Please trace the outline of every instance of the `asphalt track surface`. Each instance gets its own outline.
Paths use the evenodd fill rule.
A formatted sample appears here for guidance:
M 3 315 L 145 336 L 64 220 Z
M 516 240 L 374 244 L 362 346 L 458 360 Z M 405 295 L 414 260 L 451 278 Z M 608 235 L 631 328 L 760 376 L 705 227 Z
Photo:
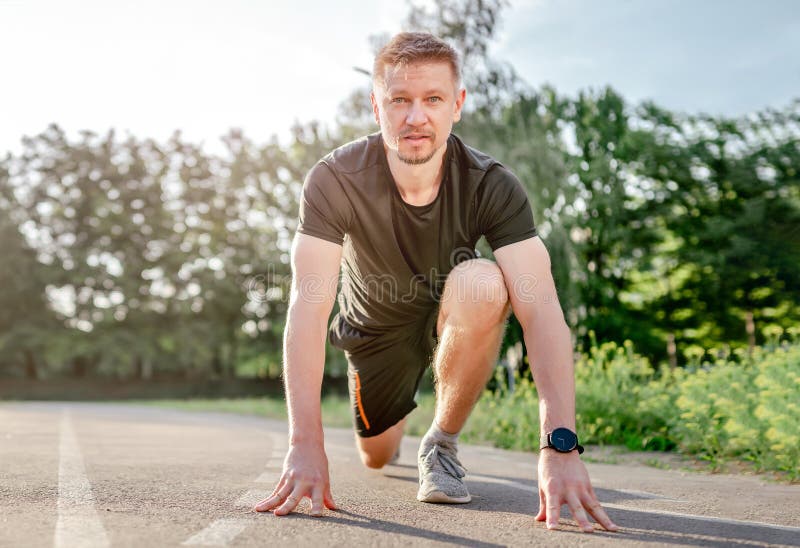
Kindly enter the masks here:
M 623 528 L 620 533 L 580 533 L 563 508 L 560 531 L 549 531 L 533 518 L 539 505 L 535 487 L 535 455 L 462 445 L 459 456 L 468 469 L 467 482 L 474 501 L 456 506 L 423 504 L 416 501 L 417 475 L 415 460 L 418 439 L 405 439 L 399 464 L 377 471 L 364 469 L 358 461 L 351 430 L 326 429 L 326 446 L 330 464 L 333 494 L 341 509 L 318 519 L 308 515 L 310 503 L 304 501 L 298 513 L 283 517 L 252 512 L 253 504 L 268 494 L 279 477 L 286 446 L 286 425 L 280 421 L 213 413 L 194 413 L 118 404 L 2 403 L 0 407 L 0 546 L 255 546 L 276 545 L 299 546 L 364 546 L 451 545 L 484 547 L 545 545 L 686 546 L 800 546 L 800 486 L 767 483 L 755 477 L 680 472 L 637 466 L 587 464 L 598 495 L 613 520 Z

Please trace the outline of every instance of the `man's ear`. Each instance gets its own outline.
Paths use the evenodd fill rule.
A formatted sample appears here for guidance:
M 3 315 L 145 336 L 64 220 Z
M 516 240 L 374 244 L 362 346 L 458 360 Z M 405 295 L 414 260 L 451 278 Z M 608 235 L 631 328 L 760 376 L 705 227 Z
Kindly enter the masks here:
M 466 92 L 465 88 L 461 88 L 457 93 L 456 96 L 454 108 L 453 121 L 454 123 L 460 121 L 462 109 L 465 101 L 466 96 Z
M 380 119 L 378 103 L 375 94 L 374 89 L 370 94 L 370 98 L 373 109 L 373 112 L 376 123 L 380 126 Z

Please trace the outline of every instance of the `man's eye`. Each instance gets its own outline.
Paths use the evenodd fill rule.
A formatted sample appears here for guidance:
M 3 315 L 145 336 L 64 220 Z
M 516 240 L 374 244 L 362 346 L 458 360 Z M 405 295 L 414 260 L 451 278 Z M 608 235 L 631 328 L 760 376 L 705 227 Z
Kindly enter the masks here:
M 396 97 L 391 100 L 392 103 L 401 103 L 405 101 L 405 99 L 401 97 Z
M 441 102 L 442 100 L 442 98 L 437 96 L 434 96 L 429 98 L 429 101 L 432 102 L 436 103 L 437 102 Z

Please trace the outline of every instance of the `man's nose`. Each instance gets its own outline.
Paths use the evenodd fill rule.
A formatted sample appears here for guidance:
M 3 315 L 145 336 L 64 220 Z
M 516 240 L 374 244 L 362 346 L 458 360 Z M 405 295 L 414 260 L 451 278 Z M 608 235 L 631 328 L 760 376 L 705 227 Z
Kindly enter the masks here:
M 424 124 L 427 120 L 427 116 L 420 102 L 412 102 L 409 109 L 407 116 L 406 123 L 413 126 L 420 125 Z

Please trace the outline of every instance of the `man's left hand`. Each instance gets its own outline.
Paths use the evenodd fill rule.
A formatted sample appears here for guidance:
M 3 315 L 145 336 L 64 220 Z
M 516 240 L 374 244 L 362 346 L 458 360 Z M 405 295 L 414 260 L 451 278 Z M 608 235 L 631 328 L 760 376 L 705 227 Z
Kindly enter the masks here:
M 593 532 L 593 526 L 588 519 L 587 514 L 592 516 L 607 531 L 617 531 L 618 527 L 609 518 L 600 504 L 595 494 L 585 467 L 577 452 L 561 453 L 548 448 L 540 451 L 538 466 L 538 484 L 540 499 L 540 508 L 535 520 L 546 521 L 547 529 L 557 529 L 559 525 L 560 512 L 562 504 L 567 504 L 573 517 L 584 532 Z

